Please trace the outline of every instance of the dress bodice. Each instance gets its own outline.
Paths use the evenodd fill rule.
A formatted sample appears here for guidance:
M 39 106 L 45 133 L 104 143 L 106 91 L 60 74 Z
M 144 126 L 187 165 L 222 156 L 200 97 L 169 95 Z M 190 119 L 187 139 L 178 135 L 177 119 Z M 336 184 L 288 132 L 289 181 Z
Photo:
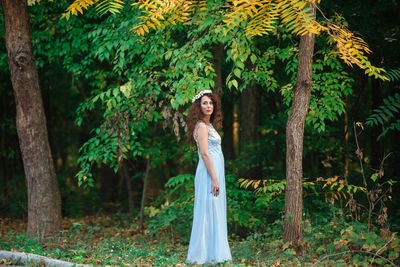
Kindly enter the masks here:
M 193 134 L 193 136 L 196 142 L 198 150 L 199 152 L 199 146 L 197 138 L 198 136 L 197 132 L 198 128 L 201 124 L 203 124 L 207 127 L 208 133 L 208 147 L 209 153 L 214 152 L 222 152 L 221 149 L 221 137 L 212 125 L 213 124 L 207 124 L 201 121 L 199 121 L 196 125 Z

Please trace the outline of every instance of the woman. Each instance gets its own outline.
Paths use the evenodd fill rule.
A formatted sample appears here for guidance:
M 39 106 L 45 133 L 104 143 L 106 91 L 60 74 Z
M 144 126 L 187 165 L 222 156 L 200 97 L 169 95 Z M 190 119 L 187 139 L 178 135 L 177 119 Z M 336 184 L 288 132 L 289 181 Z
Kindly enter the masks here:
M 225 175 L 224 166 L 224 159 L 221 148 L 221 138 L 218 133 L 214 128 L 212 124 L 219 127 L 222 119 L 220 102 L 218 96 L 209 90 L 202 91 L 193 98 L 191 107 L 187 118 L 188 132 L 188 140 L 191 144 L 195 141 L 198 149 L 199 159 L 195 177 L 195 188 L 194 211 L 193 222 L 189 246 L 186 262 L 196 264 L 224 262 L 232 259 L 227 237 L 226 204 Z

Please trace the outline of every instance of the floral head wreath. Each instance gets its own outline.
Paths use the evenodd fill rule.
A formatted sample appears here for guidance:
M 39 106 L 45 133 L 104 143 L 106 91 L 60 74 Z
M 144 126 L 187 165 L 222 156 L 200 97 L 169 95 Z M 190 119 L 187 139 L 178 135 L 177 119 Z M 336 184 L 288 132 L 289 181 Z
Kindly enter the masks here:
M 198 99 L 200 99 L 203 95 L 208 93 L 212 93 L 212 91 L 210 90 L 202 90 L 204 91 L 200 91 L 192 100 L 192 104 L 193 103 Z

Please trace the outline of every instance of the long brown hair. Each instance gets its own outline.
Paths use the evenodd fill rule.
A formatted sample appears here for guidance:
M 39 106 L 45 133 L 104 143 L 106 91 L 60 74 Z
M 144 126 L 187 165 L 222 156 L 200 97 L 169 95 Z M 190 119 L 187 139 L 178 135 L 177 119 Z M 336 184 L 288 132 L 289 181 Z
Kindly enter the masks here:
M 188 133 L 187 140 L 190 144 L 194 144 L 193 133 L 195 129 L 197 122 L 202 120 L 204 116 L 201 110 L 201 100 L 203 96 L 208 96 L 212 100 L 213 104 L 213 112 L 210 117 L 210 123 L 216 128 L 220 128 L 222 120 L 221 104 L 220 99 L 218 95 L 214 93 L 206 93 L 200 98 L 195 101 L 190 108 L 186 121 L 188 129 Z

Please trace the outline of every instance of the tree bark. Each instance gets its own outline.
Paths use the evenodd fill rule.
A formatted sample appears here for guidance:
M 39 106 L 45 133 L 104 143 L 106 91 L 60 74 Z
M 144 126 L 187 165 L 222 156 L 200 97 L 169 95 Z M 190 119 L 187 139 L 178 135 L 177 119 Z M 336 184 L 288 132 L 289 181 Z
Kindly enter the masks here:
M 61 229 L 61 199 L 49 143 L 46 121 L 40 89 L 38 75 L 34 59 L 30 31 L 29 16 L 25 0 L 1 0 L 4 17 L 5 37 L 12 84 L 13 86 L 16 105 L 16 125 L 27 184 L 28 198 L 28 221 L 27 232 L 43 241 L 54 235 Z
M 129 214 L 132 215 L 133 215 L 134 207 L 134 202 L 132 189 L 131 176 L 130 176 L 127 164 L 125 160 L 123 160 L 122 163 L 121 167 L 122 169 L 122 174 L 124 178 L 126 185 L 128 197 L 128 202 Z
M 241 93 L 240 98 L 240 132 L 239 136 L 240 152 L 246 152 L 246 145 L 259 139 L 259 134 L 256 126 L 260 124 L 260 115 L 261 97 L 258 86 L 254 84 L 255 85 L 248 85 L 245 90 Z M 248 166 L 244 173 L 241 174 L 241 176 L 245 176 L 252 179 L 257 179 L 261 177 L 261 167 L 256 163 Z M 255 68 L 249 59 L 246 63 L 246 67 L 249 69 Z
M 149 175 L 151 168 L 151 158 L 149 155 L 149 157 L 147 160 L 145 178 L 144 176 L 143 190 L 141 204 L 140 214 L 140 218 L 139 227 L 142 232 L 144 228 L 144 210 L 146 195 L 148 180 Z
M 214 92 L 218 94 L 221 98 L 223 93 L 222 88 L 222 63 L 223 45 L 220 43 L 213 45 L 214 70 L 216 75 L 214 78 Z
M 235 102 L 233 105 L 233 134 L 232 132 L 233 138 L 233 145 L 232 143 L 233 149 L 233 154 L 235 158 L 237 158 L 239 154 L 239 127 L 238 110 L 237 105 Z
M 222 105 L 224 117 L 223 115 L 223 137 L 222 139 L 224 155 L 225 159 L 233 159 L 234 157 L 233 140 L 233 136 L 234 118 L 233 111 L 234 105 L 232 99 L 233 97 L 230 96 L 226 98 L 226 100 Z M 221 99 L 221 103 L 222 101 L 224 99 Z
M 348 97 L 346 96 L 345 100 L 345 104 L 344 123 L 344 133 L 345 143 L 344 162 L 344 177 L 347 184 L 347 179 L 349 175 L 349 165 L 350 161 L 349 158 L 349 154 L 347 153 L 348 149 L 349 137 L 349 127 L 348 129 L 349 121 L 348 108 L 349 104 L 348 101 Z
M 292 245 L 300 252 L 299 242 L 302 240 L 302 207 L 303 203 L 302 194 L 302 155 L 303 145 L 304 125 L 309 105 L 312 82 L 312 60 L 315 40 L 315 36 L 306 34 L 300 37 L 300 42 L 299 47 L 297 81 L 294 90 L 294 97 L 292 101 L 292 105 L 286 126 L 286 180 L 285 203 L 284 236 L 283 235 L 284 242 L 292 242 Z M 308 2 L 307 6 L 311 9 L 315 18 L 315 6 Z
M 381 132 L 380 131 L 372 130 L 371 133 L 371 140 L 370 138 L 371 146 L 371 167 L 375 169 L 379 169 L 380 167 L 381 160 L 383 159 L 384 149 L 383 143 L 383 139 L 377 140 L 378 137 Z M 379 106 L 383 104 L 382 89 L 381 83 L 379 80 L 371 78 L 372 82 L 371 83 L 371 93 L 372 103 L 371 110 L 377 109 Z
M 257 125 L 259 124 L 260 116 L 260 106 L 261 104 L 260 99 L 260 95 L 258 89 L 256 85 L 248 85 L 242 93 L 240 97 L 240 150 L 242 150 L 245 145 L 258 139 Z

